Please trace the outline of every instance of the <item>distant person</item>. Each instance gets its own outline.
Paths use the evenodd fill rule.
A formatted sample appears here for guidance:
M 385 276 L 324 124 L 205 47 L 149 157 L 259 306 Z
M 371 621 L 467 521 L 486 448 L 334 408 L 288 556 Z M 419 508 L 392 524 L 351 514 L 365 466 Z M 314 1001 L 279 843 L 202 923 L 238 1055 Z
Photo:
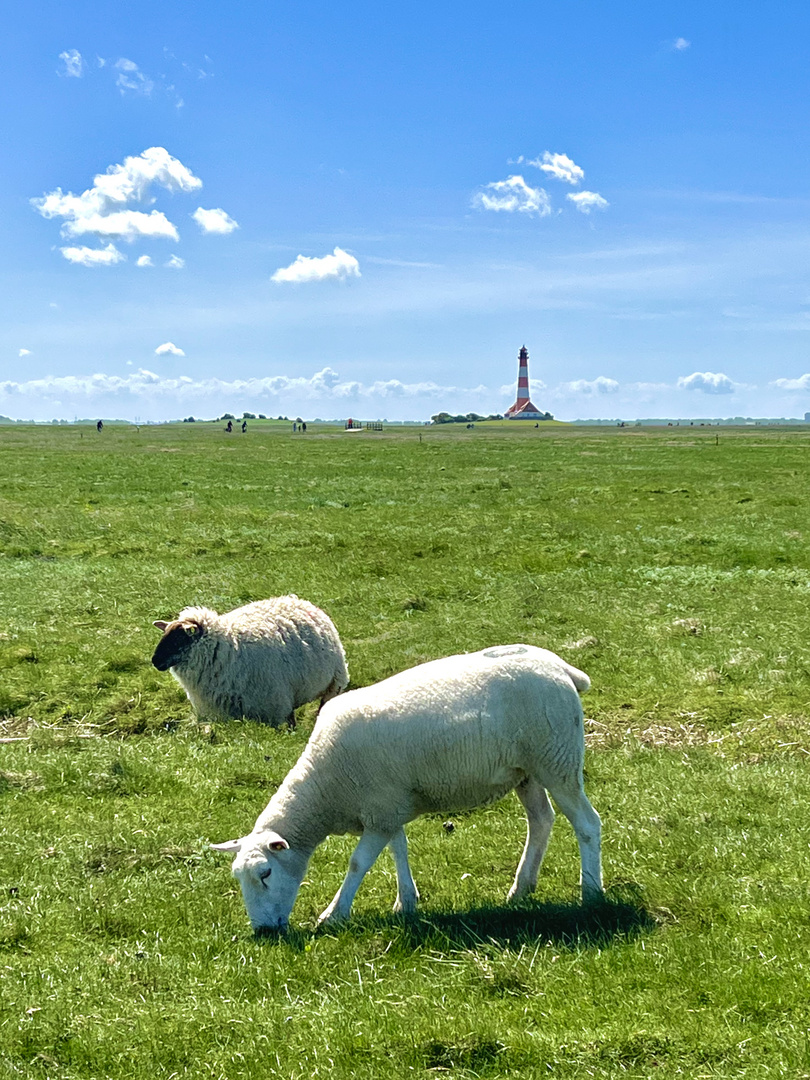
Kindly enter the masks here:
M 247 422 L 248 421 L 244 420 L 241 427 L 242 433 L 245 433 L 247 429 Z
M 307 428 L 306 422 L 302 422 L 301 427 L 302 432 L 306 434 Z
M 99 419 L 97 422 L 97 432 L 101 432 L 103 428 L 103 424 L 102 420 Z
M 226 427 L 225 430 L 227 433 L 231 433 L 233 429 L 232 423 L 231 419 L 230 421 L 229 419 Z
M 292 427 L 293 433 L 296 433 L 297 431 L 297 425 L 294 421 Z

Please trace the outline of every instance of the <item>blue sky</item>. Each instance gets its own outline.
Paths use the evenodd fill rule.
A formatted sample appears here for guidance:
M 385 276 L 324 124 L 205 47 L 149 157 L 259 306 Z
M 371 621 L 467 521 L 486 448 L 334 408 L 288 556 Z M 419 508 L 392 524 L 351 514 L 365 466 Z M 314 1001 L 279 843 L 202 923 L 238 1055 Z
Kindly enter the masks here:
M 514 398 L 518 348 L 530 348 L 533 400 L 559 417 L 801 416 L 810 409 L 810 244 L 807 107 L 810 96 L 810 8 L 800 4 L 587 2 L 435 3 L 307 2 L 58 4 L 17 5 L 6 16 L 2 118 L 6 149 L 0 171 L 2 270 L 0 338 L 0 413 L 19 418 L 97 416 L 157 419 L 249 410 L 275 415 L 420 419 L 439 411 L 503 411 Z

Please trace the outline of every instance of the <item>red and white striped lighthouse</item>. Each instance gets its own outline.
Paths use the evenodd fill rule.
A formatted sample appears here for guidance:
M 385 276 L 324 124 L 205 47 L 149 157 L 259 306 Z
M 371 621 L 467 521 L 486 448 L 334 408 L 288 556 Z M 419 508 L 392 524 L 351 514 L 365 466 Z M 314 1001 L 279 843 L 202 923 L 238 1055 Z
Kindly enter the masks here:
M 546 419 L 547 415 L 536 408 L 530 399 L 528 365 L 529 352 L 524 345 L 520 349 L 518 357 L 519 365 L 517 391 L 517 397 L 515 402 L 503 415 L 509 419 L 524 419 L 539 420 Z

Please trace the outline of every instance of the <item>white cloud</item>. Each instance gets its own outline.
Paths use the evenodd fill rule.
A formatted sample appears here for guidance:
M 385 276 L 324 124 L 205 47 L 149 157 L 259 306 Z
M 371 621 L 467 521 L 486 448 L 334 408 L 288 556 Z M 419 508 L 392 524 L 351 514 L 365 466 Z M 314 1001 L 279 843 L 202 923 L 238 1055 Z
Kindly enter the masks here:
M 136 261 L 136 267 L 152 267 L 154 264 L 150 256 L 146 255 L 143 255 L 138 257 Z
M 513 175 L 502 181 L 489 183 L 474 196 L 472 205 L 476 208 L 487 210 L 536 214 L 543 217 L 551 214 L 552 210 L 547 192 L 543 188 L 531 188 L 520 175 Z
M 106 172 L 95 176 L 92 187 L 77 195 L 57 189 L 41 197 L 30 200 L 33 207 L 45 218 L 63 218 L 62 236 L 76 236 L 90 234 L 102 237 L 117 237 L 130 242 L 139 237 L 178 239 L 177 229 L 161 211 L 152 210 L 148 213 L 126 208 L 128 204 L 144 202 L 154 184 L 171 192 L 192 192 L 202 187 L 202 181 L 162 147 L 151 147 L 138 156 L 127 157 L 122 164 L 109 166 Z
M 678 51 L 682 51 L 688 49 L 692 43 L 690 41 L 682 37 L 679 37 L 674 41 L 672 46 L 674 50 Z
M 97 214 L 66 221 L 62 231 L 63 235 L 74 236 L 90 234 L 102 237 L 114 237 L 131 242 L 141 237 L 151 239 L 157 238 L 179 240 L 179 235 L 175 226 L 159 211 L 153 210 L 149 213 L 133 210 L 121 210 L 106 214 Z
M 222 209 L 205 209 L 199 206 L 196 211 L 191 215 L 205 233 L 228 234 L 239 228 L 239 224 Z
M 170 355 L 181 357 L 186 355 L 184 351 L 171 342 L 167 342 L 160 345 L 155 349 L 155 355 L 159 356 Z
M 582 181 L 585 175 L 583 169 L 575 164 L 566 154 L 555 154 L 545 151 L 542 157 L 528 162 L 528 164 L 535 166 L 556 179 L 575 185 Z
M 357 381 L 341 381 L 337 372 L 327 366 L 310 377 L 293 377 L 282 375 L 260 378 L 225 380 L 215 378 L 196 380 L 184 375 L 165 377 L 143 368 L 125 376 L 98 374 L 83 376 L 54 376 L 22 382 L 0 381 L 0 403 L 40 400 L 46 412 L 56 397 L 67 402 L 65 410 L 105 398 L 122 410 L 121 415 L 126 415 L 127 408 L 143 410 L 145 403 L 151 402 L 164 413 L 205 402 L 216 413 L 224 408 L 242 411 L 253 403 L 266 403 L 277 408 L 282 399 L 288 403 L 283 410 L 296 409 L 308 402 L 331 404 L 338 412 L 350 405 L 361 405 L 373 412 L 375 402 L 399 400 L 418 402 L 423 399 L 432 410 L 439 404 L 450 403 L 465 395 L 485 396 L 489 393 L 484 385 L 471 388 L 439 385 L 431 381 L 407 383 L 394 379 L 365 384 Z
M 85 246 L 77 247 L 66 247 L 60 248 L 61 253 L 70 262 L 88 267 L 113 265 L 126 260 L 125 256 L 110 242 L 104 249 L 93 249 Z
M 798 378 L 792 379 L 781 378 L 773 381 L 769 385 L 781 390 L 790 391 L 798 391 L 805 392 L 810 391 L 810 374 L 804 374 Z
M 133 61 L 121 57 L 114 66 L 118 72 L 116 84 L 122 94 L 129 91 L 145 96 L 149 96 L 154 88 L 154 82 L 145 75 Z
M 166 353 L 154 357 L 160 373 L 128 364 L 130 371 L 119 374 L 93 374 L 0 382 L 0 413 L 46 420 L 56 417 L 103 415 L 159 420 L 190 414 L 214 417 L 226 410 L 239 415 L 245 410 L 330 417 L 351 416 L 417 419 L 444 409 L 453 413 L 502 411 L 514 398 L 514 382 L 499 388 L 480 385 L 443 385 L 428 379 L 408 382 L 394 378 L 372 382 L 344 379 L 329 365 L 308 376 L 274 375 L 262 378 L 195 378 L 180 373 L 187 360 L 178 354 Z M 553 411 L 561 419 L 573 419 L 574 415 L 638 417 L 700 417 L 717 415 L 718 402 L 727 401 L 733 388 L 735 407 L 722 406 L 723 411 L 752 415 L 784 415 L 787 391 L 810 393 L 810 373 L 794 380 L 778 379 L 766 388 L 731 382 L 725 375 L 698 372 L 677 382 L 646 383 L 618 381 L 602 376 L 546 386 L 533 379 L 530 393 L 538 407 Z M 690 386 L 704 393 L 684 394 L 683 389 Z
M 173 254 L 166 262 L 164 266 L 171 269 L 181 269 L 185 267 L 185 260 L 181 257 L 175 254 Z
M 299 255 L 291 265 L 279 269 L 271 276 L 271 280 L 278 283 L 305 283 L 330 279 L 344 279 L 351 276 L 360 277 L 360 273 L 358 259 L 336 246 L 333 253 L 320 258 Z
M 63 62 L 64 68 L 58 73 L 66 77 L 72 77 L 81 78 L 84 70 L 84 61 L 79 51 L 75 49 L 63 51 L 59 55 L 59 59 Z
M 613 394 L 619 391 L 620 385 L 616 380 L 602 376 L 592 380 L 581 379 L 561 384 L 560 389 L 564 392 L 587 395 L 608 394 Z
M 143 201 L 153 183 L 172 192 L 189 192 L 199 190 L 202 186 L 202 181 L 177 159 L 173 157 L 162 147 L 150 147 L 139 155 L 125 158 L 124 163 L 109 166 L 105 172 L 94 177 L 93 187 L 76 197 L 70 193 L 64 197 L 60 189 L 42 199 L 32 200 L 44 217 L 67 216 L 62 207 L 74 214 L 77 206 L 87 206 L 92 213 L 104 213 L 132 202 Z
M 18 353 L 18 357 L 21 358 L 31 355 L 31 351 L 25 348 L 20 348 Z
M 696 372 L 686 377 L 680 377 L 677 381 L 678 388 L 682 389 L 699 391 L 710 394 L 733 394 L 738 386 L 726 375 L 722 373 L 702 372 Z
M 109 70 L 115 80 L 115 85 L 122 97 L 133 95 L 151 99 L 155 91 L 165 94 L 178 109 L 183 106 L 183 102 L 171 77 L 163 72 L 153 77 L 144 72 L 136 62 L 126 57 L 120 57 L 116 60 L 96 55 L 96 68 Z M 164 58 L 174 67 L 176 58 L 164 49 Z
M 609 204 L 607 200 L 597 193 L 588 191 L 582 191 L 575 193 L 568 193 L 566 198 L 574 203 L 577 209 L 582 213 L 589 214 L 592 209 L 605 209 Z

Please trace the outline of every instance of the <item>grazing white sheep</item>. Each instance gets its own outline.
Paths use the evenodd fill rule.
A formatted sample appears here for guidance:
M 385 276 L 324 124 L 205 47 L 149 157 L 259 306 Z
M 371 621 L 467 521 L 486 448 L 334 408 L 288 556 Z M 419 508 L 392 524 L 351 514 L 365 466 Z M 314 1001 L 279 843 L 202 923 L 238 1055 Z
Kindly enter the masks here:
M 303 753 L 248 835 L 213 847 L 236 855 L 233 865 L 254 930 L 284 930 L 313 851 L 329 834 L 360 834 L 342 886 L 319 920 L 331 924 L 347 918 L 361 880 L 387 844 L 394 855 L 398 888 L 395 912 L 413 912 L 419 896 L 409 868 L 404 825 L 423 813 L 469 809 L 497 800 L 514 789 L 528 816 L 528 837 L 509 896 L 517 898 L 533 891 L 554 818 L 547 791 L 572 824 L 579 842 L 583 901 L 602 896 L 600 822 L 583 789 L 584 729 L 579 693 L 591 685 L 587 676 L 549 651 L 518 643 L 432 661 L 341 697 L 325 706 Z
M 322 704 L 345 689 L 349 679 L 343 647 L 334 624 L 320 608 L 293 595 L 258 601 L 221 615 L 205 607 L 186 607 L 173 622 L 160 620 L 153 623 L 163 634 L 151 660 L 160 671 L 169 670 L 182 685 L 199 716 L 248 718 L 275 725 L 295 723 L 295 708 L 320 696 Z

